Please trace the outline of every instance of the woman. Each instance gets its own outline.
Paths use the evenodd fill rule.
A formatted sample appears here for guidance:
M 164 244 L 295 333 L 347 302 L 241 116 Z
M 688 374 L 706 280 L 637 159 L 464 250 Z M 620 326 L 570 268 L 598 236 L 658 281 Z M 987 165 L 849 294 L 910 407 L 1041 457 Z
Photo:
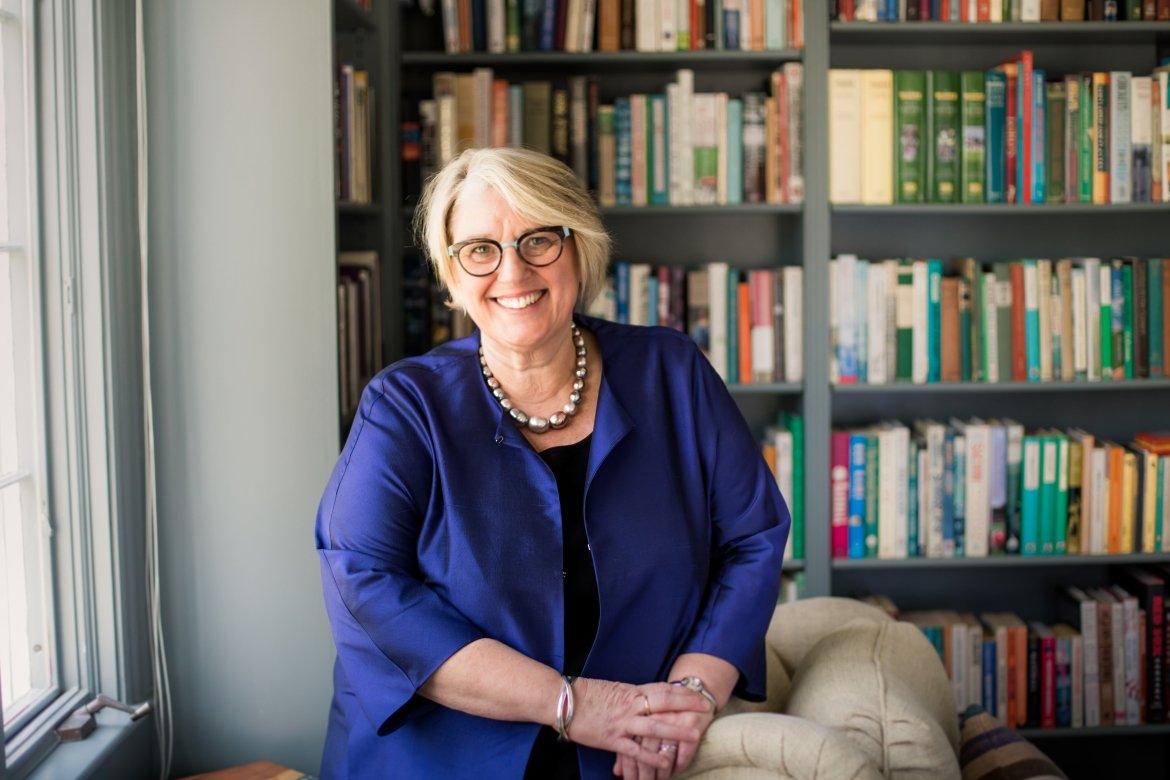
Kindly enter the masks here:
M 627 327 L 576 314 L 603 286 L 610 245 L 595 204 L 567 167 L 543 154 L 521 149 L 483 149 L 464 152 L 428 183 L 416 217 L 421 239 L 451 302 L 474 320 L 478 333 L 387 368 L 366 387 L 353 428 L 321 502 L 316 531 L 326 602 L 338 651 L 322 778 L 583 777 L 665 778 L 687 767 L 714 713 L 733 694 L 758 701 L 765 692 L 763 638 L 775 604 L 790 516 L 756 444 L 721 380 L 689 338 L 668 329 Z

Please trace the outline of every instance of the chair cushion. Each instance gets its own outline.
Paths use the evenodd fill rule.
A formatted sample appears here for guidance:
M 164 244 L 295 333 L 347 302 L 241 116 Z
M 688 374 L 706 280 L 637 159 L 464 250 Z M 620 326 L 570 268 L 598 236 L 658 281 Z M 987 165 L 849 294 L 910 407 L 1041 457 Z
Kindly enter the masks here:
M 961 717 L 961 736 L 960 759 L 963 780 L 1067 780 L 1066 775 L 1043 753 L 1032 744 L 977 705 L 970 705 Z
M 681 780 L 880 780 L 878 769 L 840 733 L 812 722 L 785 715 L 764 713 L 743 713 L 719 718 L 708 728 L 694 760 L 686 772 L 675 776 Z
M 889 622 L 893 619 L 880 609 L 852 598 L 834 597 L 815 597 L 782 604 L 775 609 L 766 637 L 766 642 L 779 656 L 790 675 L 802 661 L 806 653 L 825 636 L 853 619 L 867 619 L 873 622 Z
M 957 721 L 950 682 L 934 648 L 918 628 L 907 623 L 867 618 L 853 620 L 826 635 L 806 653 L 794 676 L 785 712 L 837 730 L 850 739 L 887 778 L 959 778 Z

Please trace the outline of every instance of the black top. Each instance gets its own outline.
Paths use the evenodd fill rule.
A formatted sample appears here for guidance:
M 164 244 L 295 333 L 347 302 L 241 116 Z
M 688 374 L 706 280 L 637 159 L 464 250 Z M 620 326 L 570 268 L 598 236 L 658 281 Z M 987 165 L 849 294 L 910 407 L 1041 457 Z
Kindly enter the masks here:
M 556 477 L 561 507 L 563 546 L 564 608 L 564 675 L 579 676 L 593 644 L 599 621 L 599 596 L 593 563 L 585 528 L 583 510 L 584 493 L 591 435 L 576 443 L 547 449 L 539 453 Z M 575 780 L 580 777 L 576 745 L 558 742 L 556 730 L 544 726 L 539 733 L 530 756 L 525 775 L 526 780 Z

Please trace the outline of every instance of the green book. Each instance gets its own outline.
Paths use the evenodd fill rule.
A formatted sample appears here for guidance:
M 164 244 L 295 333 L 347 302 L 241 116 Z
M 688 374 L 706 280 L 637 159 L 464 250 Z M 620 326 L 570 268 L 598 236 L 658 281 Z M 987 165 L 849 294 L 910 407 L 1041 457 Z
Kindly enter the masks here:
M 999 382 L 1013 381 L 1013 353 L 1011 271 L 1011 261 L 997 261 L 992 264 L 996 287 L 995 292 L 996 309 L 997 365 Z
M 1100 337 L 1099 354 L 1101 379 L 1113 379 L 1113 343 L 1112 324 L 1113 320 L 1111 267 L 1109 263 L 1103 261 L 1099 270 L 1099 331 Z
M 968 257 L 961 260 L 962 277 L 966 281 L 970 302 L 970 327 L 964 334 L 969 342 L 969 361 L 970 381 L 981 382 L 987 380 L 983 368 L 983 329 L 982 325 L 984 314 L 982 303 L 982 271 L 977 259 Z
M 1120 261 L 1122 278 L 1122 360 L 1123 378 L 1130 379 L 1135 377 L 1134 362 L 1134 272 L 1132 263 L 1127 261 Z
M 959 201 L 959 160 L 958 137 L 960 126 L 959 104 L 960 76 L 958 71 L 932 71 L 930 107 L 930 158 L 932 166 L 929 202 L 954 203 Z
M 1165 302 L 1163 300 L 1163 274 L 1167 273 L 1165 260 L 1151 257 L 1148 261 L 1148 305 L 1147 309 L 1149 349 L 1149 373 L 1151 378 L 1165 377 L 1165 346 L 1163 338 L 1163 322 Z
M 894 118 L 896 131 L 894 135 L 895 187 L 895 202 L 900 203 L 922 203 L 926 198 L 926 180 L 927 166 L 924 158 L 927 149 L 926 136 L 926 71 L 899 70 L 894 72 Z
M 1069 441 L 1067 436 L 1055 435 L 1057 459 L 1054 516 L 1054 554 L 1062 555 L 1066 553 L 1069 514 L 1068 509 L 1069 481 Z
M 1056 436 L 1045 435 L 1040 437 L 1042 450 L 1040 463 L 1041 471 L 1039 494 L 1039 549 L 1041 555 L 1051 555 L 1055 553 L 1055 546 L 1057 518 L 1057 490 L 1059 465 L 1058 444 Z
M 1040 555 L 1040 492 L 1042 447 L 1043 437 L 1028 434 L 1022 438 L 1022 480 L 1020 526 L 1020 547 L 1022 555 Z
M 960 382 L 972 382 L 972 367 L 971 363 L 972 347 L 971 331 L 972 327 L 972 297 L 969 283 L 965 277 L 959 277 L 958 282 L 959 345 Z
M 962 71 L 961 76 L 960 109 L 962 126 L 961 167 L 961 199 L 963 203 L 981 203 L 985 201 L 984 178 L 984 169 L 986 154 L 985 129 L 986 98 L 984 86 L 985 78 L 983 71 Z
M 1065 129 L 1066 107 L 1066 88 L 1063 80 L 1046 83 L 1045 123 L 1046 175 L 1046 203 L 1064 203 L 1065 191 Z
M 1110 331 L 1112 362 L 1112 378 L 1118 381 L 1125 378 L 1125 339 L 1126 324 L 1124 275 L 1123 270 L 1124 262 L 1119 258 L 1114 258 L 1110 263 Z
M 793 483 L 790 512 L 792 516 L 792 544 L 793 558 L 802 561 L 805 557 L 805 512 L 804 483 L 804 448 L 805 432 L 803 416 L 788 412 L 780 412 L 779 423 L 793 434 Z
M 908 495 L 912 498 L 908 502 L 907 543 L 907 556 L 911 558 L 919 557 L 919 501 L 915 500 L 919 493 L 919 477 L 918 466 L 920 446 L 925 448 L 925 441 L 919 437 L 913 435 L 909 441 L 908 452 Z
M 878 520 L 879 498 L 879 480 L 878 435 L 871 433 L 866 433 L 865 506 L 865 558 L 876 558 L 878 554 L 878 543 L 879 535 Z
M 521 51 L 521 19 L 520 0 L 506 0 L 506 51 L 509 53 L 516 53 Z
M 1080 203 L 1092 203 L 1092 196 L 1095 142 L 1094 123 L 1095 102 L 1092 98 L 1093 91 L 1091 74 L 1081 74 L 1081 80 L 1079 112 L 1080 120 L 1078 171 L 1078 194 Z
M 905 259 L 898 261 L 897 281 L 895 295 L 895 380 L 910 382 L 913 377 L 913 264 L 911 260 Z
M 726 384 L 739 384 L 740 369 L 739 364 L 739 311 L 738 288 L 740 277 L 739 271 L 735 269 L 728 269 L 726 293 L 727 329 L 727 367 Z

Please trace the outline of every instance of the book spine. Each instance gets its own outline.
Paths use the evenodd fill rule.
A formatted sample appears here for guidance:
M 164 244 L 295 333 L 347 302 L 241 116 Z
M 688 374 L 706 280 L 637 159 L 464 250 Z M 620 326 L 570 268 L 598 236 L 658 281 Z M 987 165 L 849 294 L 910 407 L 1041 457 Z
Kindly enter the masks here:
M 963 71 L 960 77 L 961 123 L 962 129 L 960 153 L 961 161 L 961 200 L 965 203 L 984 203 L 984 185 L 983 176 L 986 163 L 985 158 L 986 95 L 984 87 L 984 74 L 979 71 Z
M 985 75 L 985 137 L 986 143 L 985 162 L 986 166 L 985 185 L 985 195 L 987 203 L 1005 203 L 1006 199 L 1004 176 L 1006 167 L 1004 130 L 1006 121 L 1006 78 L 1002 69 L 989 70 Z

